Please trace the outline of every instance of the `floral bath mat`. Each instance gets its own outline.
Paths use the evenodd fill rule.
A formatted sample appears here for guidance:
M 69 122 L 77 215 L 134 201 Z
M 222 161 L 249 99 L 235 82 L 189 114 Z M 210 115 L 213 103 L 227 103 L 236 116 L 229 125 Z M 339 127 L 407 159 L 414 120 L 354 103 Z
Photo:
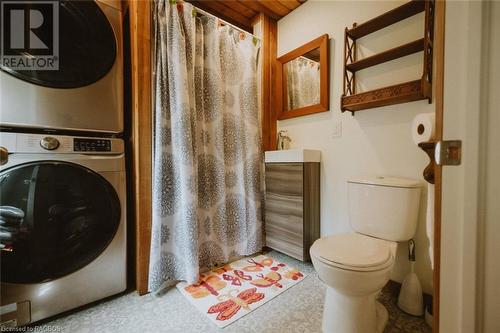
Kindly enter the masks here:
M 177 287 L 183 295 L 189 299 L 193 305 L 208 316 L 218 327 L 225 327 L 254 310 L 305 278 L 305 274 L 294 268 L 288 266 L 264 255 L 259 255 L 248 258 L 244 258 L 226 265 L 201 274 L 199 283 L 190 285 L 184 282 L 178 283 Z

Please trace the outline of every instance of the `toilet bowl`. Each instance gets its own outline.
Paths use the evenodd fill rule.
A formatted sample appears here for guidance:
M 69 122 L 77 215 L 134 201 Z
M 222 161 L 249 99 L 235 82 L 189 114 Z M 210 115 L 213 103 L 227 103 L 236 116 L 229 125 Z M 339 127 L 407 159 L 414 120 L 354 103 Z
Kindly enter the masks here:
M 409 240 L 414 235 L 417 223 L 421 185 L 417 180 L 391 177 L 367 177 L 348 180 L 349 221 L 354 232 L 319 238 L 310 248 L 311 259 L 319 277 L 327 285 L 322 325 L 324 333 L 368 333 L 383 332 L 388 320 L 388 313 L 384 306 L 376 300 L 381 290 L 388 281 L 395 261 L 397 243 Z
M 380 291 L 389 279 L 389 275 L 393 267 L 397 243 L 378 239 L 360 234 L 352 233 L 325 237 L 316 241 L 310 249 L 311 259 L 320 279 L 326 284 L 327 288 L 325 300 L 323 322 L 323 332 L 356 332 L 363 333 L 382 332 L 388 320 L 388 312 L 376 299 Z

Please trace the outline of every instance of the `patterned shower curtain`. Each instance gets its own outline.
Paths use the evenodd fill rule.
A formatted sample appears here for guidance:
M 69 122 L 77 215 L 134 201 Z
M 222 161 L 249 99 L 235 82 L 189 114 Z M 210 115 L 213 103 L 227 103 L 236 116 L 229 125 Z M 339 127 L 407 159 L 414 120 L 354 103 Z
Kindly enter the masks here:
M 320 63 L 303 57 L 299 57 L 287 63 L 287 76 L 288 80 L 287 83 L 289 92 L 288 95 L 288 109 L 290 110 L 320 103 Z
M 172 4 L 167 0 L 156 0 L 154 10 L 155 40 L 155 120 L 153 178 L 153 215 L 149 278 L 149 289 L 154 291 L 176 280 L 184 280 L 190 283 L 197 282 L 200 270 L 224 263 L 239 256 L 252 254 L 261 250 L 263 241 L 261 216 L 263 179 L 263 168 L 257 87 L 257 59 L 259 48 L 252 36 L 243 34 L 228 26 L 221 26 L 216 18 L 196 15 L 195 7 L 187 3 Z

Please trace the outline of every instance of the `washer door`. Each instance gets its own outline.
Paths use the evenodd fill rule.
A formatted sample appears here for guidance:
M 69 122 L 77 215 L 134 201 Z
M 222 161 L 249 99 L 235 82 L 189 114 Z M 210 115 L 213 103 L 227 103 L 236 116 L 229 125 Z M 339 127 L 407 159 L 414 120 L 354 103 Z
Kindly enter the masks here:
M 18 70 L 14 68 L 0 67 L 6 72 L 24 81 L 43 86 L 57 88 L 73 88 L 82 87 L 94 83 L 106 75 L 114 64 L 116 56 L 116 42 L 113 30 L 105 15 L 94 1 L 74 1 L 64 0 L 59 2 L 59 70 Z M 42 40 L 52 40 L 52 29 L 46 29 L 44 25 L 34 31 Z M 24 50 L 20 50 L 19 54 L 28 60 L 32 56 Z M 25 10 L 29 8 L 30 3 L 17 5 Z
M 0 255 L 1 269 L 1 281 L 11 283 L 36 283 L 49 281 L 69 274 L 87 265 L 102 253 L 113 239 L 120 224 L 120 202 L 115 190 L 110 183 L 94 171 L 72 163 L 49 161 L 43 161 L 19 165 L 0 172 L 0 243 L 3 248 Z

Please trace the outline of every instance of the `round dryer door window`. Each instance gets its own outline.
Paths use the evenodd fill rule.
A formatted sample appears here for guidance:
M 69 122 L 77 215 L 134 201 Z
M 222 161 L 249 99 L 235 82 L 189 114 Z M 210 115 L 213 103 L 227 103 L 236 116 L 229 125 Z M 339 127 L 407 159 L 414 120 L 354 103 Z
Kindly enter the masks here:
M 8 67 L 2 66 L 2 70 L 22 80 L 38 85 L 55 88 L 73 88 L 82 87 L 94 83 L 106 75 L 112 67 L 115 61 L 117 51 L 114 31 L 106 16 L 94 1 L 62 1 L 58 3 L 59 12 L 58 29 L 52 24 L 43 24 L 29 32 L 36 36 L 36 40 L 44 41 L 44 48 L 32 49 L 24 49 L 12 50 L 28 63 L 36 55 L 46 55 L 42 52 L 54 52 L 54 45 L 58 44 L 59 54 L 57 58 L 59 65 L 59 70 L 19 70 L 12 66 Z M 29 13 L 31 3 L 17 4 L 15 8 Z M 43 19 L 53 20 L 49 17 Z
M 119 199 L 112 185 L 100 175 L 86 168 L 72 163 L 46 161 L 23 164 L 0 172 L 0 241 L 1 281 L 11 283 L 37 283 L 49 281 L 70 274 L 92 262 L 108 247 L 117 232 L 120 222 L 120 204 Z

